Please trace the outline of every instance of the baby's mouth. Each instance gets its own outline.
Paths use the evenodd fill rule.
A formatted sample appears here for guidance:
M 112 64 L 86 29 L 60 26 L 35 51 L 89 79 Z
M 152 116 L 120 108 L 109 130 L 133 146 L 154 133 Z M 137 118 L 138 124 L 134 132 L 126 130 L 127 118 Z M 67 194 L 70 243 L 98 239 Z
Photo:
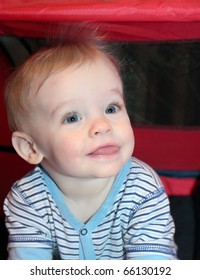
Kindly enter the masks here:
M 113 155 L 119 152 L 119 148 L 120 150 L 119 146 L 115 145 L 104 145 L 106 146 L 102 146 L 95 149 L 95 150 L 88 154 L 91 156 L 104 156 Z

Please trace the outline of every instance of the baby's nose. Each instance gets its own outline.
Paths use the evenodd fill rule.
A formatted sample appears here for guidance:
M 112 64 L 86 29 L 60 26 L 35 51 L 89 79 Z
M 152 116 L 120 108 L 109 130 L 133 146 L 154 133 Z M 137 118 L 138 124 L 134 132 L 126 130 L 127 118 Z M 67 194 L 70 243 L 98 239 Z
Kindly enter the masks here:
M 112 130 L 111 126 L 108 121 L 104 118 L 100 118 L 102 119 L 98 119 L 93 122 L 89 132 L 91 137 L 95 137 L 99 135 L 103 135 L 110 132 Z

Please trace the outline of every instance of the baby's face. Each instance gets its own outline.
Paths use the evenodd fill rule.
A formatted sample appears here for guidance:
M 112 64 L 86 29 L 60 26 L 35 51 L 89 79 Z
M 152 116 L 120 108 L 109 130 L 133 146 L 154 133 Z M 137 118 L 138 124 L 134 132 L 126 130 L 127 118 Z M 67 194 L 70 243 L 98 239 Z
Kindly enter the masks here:
M 43 155 L 43 159 L 42 164 L 53 177 L 62 176 L 81 178 L 98 178 L 115 176 L 132 154 L 134 146 L 134 138 L 131 125 L 126 110 L 124 102 L 122 84 L 121 80 L 114 66 L 109 62 L 101 57 L 91 62 L 85 63 L 79 67 L 71 67 L 49 77 L 42 86 L 35 98 L 33 111 L 31 116 L 33 125 L 32 136 Z

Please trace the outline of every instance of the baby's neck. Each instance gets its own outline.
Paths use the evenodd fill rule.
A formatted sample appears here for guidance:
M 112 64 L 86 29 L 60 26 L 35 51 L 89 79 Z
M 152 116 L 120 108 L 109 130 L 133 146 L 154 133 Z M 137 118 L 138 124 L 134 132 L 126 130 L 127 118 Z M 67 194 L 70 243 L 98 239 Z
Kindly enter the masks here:
M 76 180 L 76 182 L 72 180 L 68 180 L 66 184 L 59 186 L 63 194 L 64 199 L 68 207 L 74 216 L 80 220 L 81 222 L 86 223 L 95 213 L 102 205 L 111 189 L 115 179 L 115 177 L 111 177 L 107 178 L 102 178 L 86 180 L 87 179 Z
M 82 178 L 74 180 L 70 180 L 69 178 L 65 184 L 59 184 L 59 187 L 65 197 L 76 200 L 86 200 L 95 198 L 99 196 L 107 190 L 110 190 L 113 184 L 115 177 L 110 177 L 106 178 L 100 178 L 88 179 Z

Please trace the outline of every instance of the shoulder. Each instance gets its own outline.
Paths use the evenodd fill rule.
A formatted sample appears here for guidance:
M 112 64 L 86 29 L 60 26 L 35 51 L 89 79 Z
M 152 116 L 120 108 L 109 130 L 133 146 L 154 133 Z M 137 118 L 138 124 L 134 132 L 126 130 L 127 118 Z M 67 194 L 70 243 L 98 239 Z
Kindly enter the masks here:
M 32 189 L 36 189 L 40 187 L 42 186 L 40 185 L 44 185 L 43 173 L 42 169 L 38 166 L 35 167 L 35 168 L 28 173 L 23 177 L 15 182 L 12 187 L 11 190 L 15 188 L 21 189 L 20 190 L 23 192 L 25 192 Z
M 31 171 L 13 184 L 9 193 L 7 197 L 7 199 L 11 201 L 22 202 L 22 201 L 30 205 L 31 205 L 38 199 L 38 195 L 41 198 L 46 195 L 47 189 L 43 178 L 43 174 L 42 169 L 38 166 Z
M 132 214 L 136 212 L 140 209 L 140 212 L 138 212 L 138 215 L 142 215 L 146 212 L 147 206 L 149 210 L 149 214 L 153 213 L 160 213 L 164 212 L 165 213 L 169 213 L 169 201 L 163 185 L 159 177 L 155 171 L 147 164 L 135 158 L 131 158 L 130 171 L 127 177 L 124 194 L 124 199 L 126 198 L 127 201 L 132 202 Z
M 146 163 L 139 159 L 135 157 L 131 157 L 131 168 L 137 169 L 139 170 L 143 170 L 145 172 L 150 174 L 154 176 L 156 172 L 155 171 L 153 168 Z
M 164 192 L 164 188 L 162 183 L 158 175 L 153 168 L 152 168 L 147 164 L 140 160 L 134 157 L 131 158 L 130 168 L 129 172 L 127 176 L 126 187 L 130 188 L 135 192 L 139 192 L 143 194 L 143 196 L 145 196 L 149 194 L 149 193 L 157 195 Z

